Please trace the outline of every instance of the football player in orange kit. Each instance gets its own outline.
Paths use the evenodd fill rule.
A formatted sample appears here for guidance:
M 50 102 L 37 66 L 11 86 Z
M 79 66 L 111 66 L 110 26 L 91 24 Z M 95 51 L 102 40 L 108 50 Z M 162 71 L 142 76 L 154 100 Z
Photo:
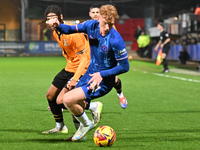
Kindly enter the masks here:
M 50 130 L 42 132 L 43 133 L 47 134 L 48 133 L 68 133 L 68 130 L 64 123 L 63 118 L 62 108 L 64 108 L 64 105 L 62 103 L 64 94 L 75 87 L 79 79 L 86 71 L 90 62 L 90 48 L 89 41 L 87 35 L 86 35 L 82 33 L 78 33 L 66 35 L 67 34 L 61 34 L 56 30 L 52 27 L 53 33 L 53 35 L 57 41 L 62 51 L 63 56 L 66 58 L 67 63 L 66 67 L 59 72 L 55 77 L 51 85 L 46 94 L 46 97 L 48 101 L 50 109 L 54 117 L 56 123 L 56 127 Z M 46 8 L 44 15 L 45 17 L 41 24 L 45 24 L 44 23 L 48 24 L 48 20 L 50 20 L 56 18 L 58 19 L 60 23 L 64 23 L 69 25 L 71 23 L 63 22 L 63 18 L 62 11 L 60 7 L 56 5 L 51 5 Z M 91 102 L 90 104 L 86 104 L 88 105 L 82 107 L 88 107 L 89 109 L 92 113 L 94 115 L 101 112 L 102 107 L 102 103 L 98 102 Z M 78 129 L 80 123 L 74 118 L 73 117 L 74 124 L 76 129 Z

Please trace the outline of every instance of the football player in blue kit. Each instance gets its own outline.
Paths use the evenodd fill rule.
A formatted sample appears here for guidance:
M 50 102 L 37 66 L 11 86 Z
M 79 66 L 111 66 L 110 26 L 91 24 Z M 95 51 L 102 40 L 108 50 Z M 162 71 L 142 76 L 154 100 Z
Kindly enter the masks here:
M 117 93 L 117 95 L 119 99 L 121 107 L 124 109 L 127 107 L 128 102 L 122 91 L 122 82 L 118 77 L 117 75 L 115 78 L 115 83 L 114 87 Z M 94 4 L 92 6 L 91 4 L 89 15 L 90 16 L 92 20 L 98 20 L 100 13 L 100 7 L 98 5 Z M 113 27 L 116 31 L 117 30 L 114 24 Z
M 98 20 L 89 20 L 83 23 L 72 26 L 68 25 L 60 24 L 56 18 L 51 20 L 49 20 L 49 24 L 53 25 L 58 31 L 64 34 L 68 34 L 72 33 L 83 32 L 87 34 L 90 41 L 91 55 L 91 59 L 90 64 L 86 72 L 77 84 L 76 88 L 66 93 L 63 98 L 63 103 L 67 108 L 80 122 L 80 126 L 74 135 L 67 140 L 76 141 L 82 139 L 86 135 L 88 131 L 95 127 L 98 123 L 100 119 L 100 115 L 98 114 L 94 115 L 92 122 L 88 117 L 83 109 L 80 104 L 84 101 L 90 101 L 96 98 L 101 97 L 110 92 L 114 85 L 115 81 L 115 76 L 127 72 L 129 69 L 129 63 L 124 41 L 120 35 L 113 27 L 115 20 L 119 17 L 116 8 L 110 4 L 101 6 L 100 11 L 100 15 Z

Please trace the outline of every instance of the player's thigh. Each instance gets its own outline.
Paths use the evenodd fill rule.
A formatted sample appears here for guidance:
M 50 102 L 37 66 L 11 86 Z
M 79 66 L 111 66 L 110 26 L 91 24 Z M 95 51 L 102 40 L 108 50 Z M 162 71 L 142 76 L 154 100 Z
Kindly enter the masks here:
M 58 95 L 60 91 L 60 89 L 59 89 L 52 84 L 51 85 L 46 94 L 46 98 L 49 100 L 54 100 Z
M 166 53 L 162 53 L 162 59 L 166 58 Z
M 56 101 L 58 105 L 59 104 L 62 104 L 63 102 L 63 98 L 64 94 L 68 92 L 69 90 L 68 89 L 64 87 L 59 94 Z
M 77 87 L 79 88 L 76 88 L 64 94 L 63 101 L 63 103 L 67 103 L 76 104 L 80 103 L 85 100 L 85 95 L 81 87 Z
M 171 46 L 167 45 L 163 47 L 162 55 L 162 59 L 166 58 L 170 49 L 170 47 Z

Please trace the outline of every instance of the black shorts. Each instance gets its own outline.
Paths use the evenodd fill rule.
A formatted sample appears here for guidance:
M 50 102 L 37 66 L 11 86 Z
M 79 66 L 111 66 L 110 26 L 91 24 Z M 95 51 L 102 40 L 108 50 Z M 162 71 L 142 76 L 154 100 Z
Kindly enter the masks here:
M 170 49 L 170 45 L 166 44 L 168 45 L 164 45 L 162 52 L 163 54 L 164 52 L 167 56 Z
M 69 72 L 64 69 L 62 69 L 54 78 L 53 82 L 52 83 L 55 87 L 61 90 L 62 90 L 62 89 L 74 75 L 74 73 Z

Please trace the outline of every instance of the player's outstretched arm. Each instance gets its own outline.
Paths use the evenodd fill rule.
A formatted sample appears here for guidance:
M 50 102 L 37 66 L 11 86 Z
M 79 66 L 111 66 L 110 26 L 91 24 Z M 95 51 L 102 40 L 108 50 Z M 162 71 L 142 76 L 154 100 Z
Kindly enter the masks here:
M 58 18 L 54 18 L 47 21 L 47 22 L 50 26 L 55 28 L 61 33 L 69 34 L 72 33 L 76 33 L 77 31 L 76 30 L 76 26 L 74 25 L 75 26 L 70 25 L 62 24 L 59 22 Z
M 66 34 L 75 33 L 80 32 L 87 33 L 90 28 L 90 27 L 94 21 L 90 20 L 88 21 L 86 21 L 86 22 L 75 25 L 71 25 L 59 24 L 58 28 L 57 26 L 56 29 L 60 32 Z
M 86 21 L 82 23 L 75 25 L 71 25 L 59 24 L 59 26 L 55 28 L 60 32 L 66 34 L 81 32 L 86 33 L 89 31 L 90 31 L 90 29 L 93 23 L 98 22 L 95 20 L 89 20 L 87 21 Z
M 59 26 L 55 28 L 61 33 L 68 34 L 73 33 L 77 33 L 78 31 L 76 29 L 76 25 L 69 25 L 63 24 L 59 24 Z

